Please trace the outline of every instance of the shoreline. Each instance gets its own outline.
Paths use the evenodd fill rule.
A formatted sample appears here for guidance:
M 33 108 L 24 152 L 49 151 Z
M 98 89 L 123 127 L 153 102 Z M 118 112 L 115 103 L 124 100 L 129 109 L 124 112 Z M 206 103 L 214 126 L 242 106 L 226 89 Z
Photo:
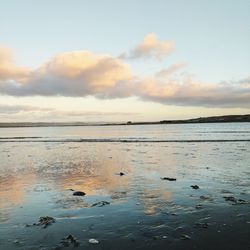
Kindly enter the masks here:
M 31 127 L 65 127 L 76 126 L 74 127 L 81 126 L 120 126 L 143 125 L 150 125 L 179 124 L 183 124 L 216 123 L 229 123 L 250 122 L 250 114 L 245 114 L 247 115 L 231 115 L 219 116 L 203 117 L 181 120 L 164 120 L 152 122 L 132 122 L 132 121 L 117 123 L 107 123 L 109 122 L 104 123 L 100 123 L 70 122 L 12 122 L 14 123 L 6 122 L 0 122 L 0 128 L 4 128 Z
M 163 250 L 167 248 L 180 250 L 197 248 L 207 250 L 212 249 L 203 242 L 209 241 L 215 250 L 226 249 L 247 249 L 248 245 L 250 193 L 248 189 L 249 183 L 249 150 L 248 143 L 225 143 L 211 142 L 205 145 L 193 143 L 164 145 L 157 143 L 153 145 L 145 144 L 109 144 L 105 146 L 100 143 L 89 146 L 83 143 L 38 144 L 28 143 L 20 144 L 16 142 L 8 144 L 0 143 L 0 152 L 1 164 L 0 213 L 1 247 L 6 250 L 19 249 L 122 249 L 141 249 L 145 250 L 156 249 Z M 98 242 L 95 247 L 89 242 Z

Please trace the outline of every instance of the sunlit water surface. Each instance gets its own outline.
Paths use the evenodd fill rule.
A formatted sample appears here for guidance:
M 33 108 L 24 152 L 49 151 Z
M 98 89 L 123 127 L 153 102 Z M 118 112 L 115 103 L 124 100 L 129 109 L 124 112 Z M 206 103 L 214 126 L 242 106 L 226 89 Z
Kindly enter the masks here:
M 91 127 L 8 128 L 0 129 L 0 249 L 64 249 L 60 240 L 70 234 L 74 235 L 79 241 L 78 249 L 230 249 L 249 249 L 250 215 L 250 123 L 227 123 L 223 124 L 201 124 Z M 31 225 L 38 222 L 40 216 L 50 216 L 56 219 L 55 223 L 46 227 Z M 101 200 L 111 203 L 101 207 L 91 205 Z M 86 192 L 84 197 L 73 196 L 73 190 Z M 236 203 L 224 199 L 229 196 L 245 202 Z M 91 238 L 98 239 L 99 244 L 93 246 L 87 241 Z M 161 180 L 161 177 L 177 178 L 176 181 Z M 190 185 L 198 185 L 199 189 L 192 189 Z M 66 249 L 75 249 L 71 243 Z M 120 176 L 120 171 L 126 175 Z

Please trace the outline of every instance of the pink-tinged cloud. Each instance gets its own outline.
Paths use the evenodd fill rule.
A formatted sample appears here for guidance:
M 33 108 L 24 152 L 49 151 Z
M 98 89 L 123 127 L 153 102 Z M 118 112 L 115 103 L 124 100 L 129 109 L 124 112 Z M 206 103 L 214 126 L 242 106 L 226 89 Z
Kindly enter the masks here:
M 157 102 L 164 104 L 196 106 L 225 107 L 250 107 L 250 77 L 238 81 L 217 83 L 203 83 L 190 77 L 182 76 L 177 76 L 173 73 L 185 66 L 183 63 L 173 65 L 166 69 L 161 70 L 155 76 L 149 77 L 140 77 L 133 73 L 129 65 L 125 63 L 121 60 L 108 55 L 95 54 L 88 51 L 79 51 L 62 53 L 49 60 L 37 69 L 33 70 L 17 66 L 10 60 L 9 55 L 5 50 L 0 50 L 0 94 L 16 96 L 75 96 L 82 97 L 90 95 L 99 98 L 104 98 L 108 99 L 135 96 L 143 100 Z M 7 67 L 5 65 L 12 65 Z
M 23 82 L 29 77 L 30 71 L 28 68 L 17 66 L 14 61 L 13 55 L 11 49 L 4 47 L 0 47 L 0 81 L 3 80 L 14 80 L 12 79 L 23 81 Z
M 177 80 L 175 79 L 168 79 L 161 80 L 153 78 L 141 82 L 141 88 L 140 96 L 142 99 L 157 102 L 164 104 L 184 106 L 194 106 L 217 107 L 239 107 L 250 108 L 250 96 L 249 79 L 232 82 L 211 83 L 209 84 L 200 82 L 196 80 L 191 77 L 186 77 Z
M 145 37 L 141 43 L 135 48 L 129 52 L 121 55 L 121 58 L 125 59 L 146 58 L 150 58 L 160 60 L 162 59 L 173 52 L 174 52 L 175 48 L 175 42 L 173 41 L 161 41 L 157 36 L 155 33 L 150 33 L 145 36 Z
M 181 63 L 177 63 L 169 66 L 168 68 L 162 69 L 158 72 L 156 74 L 157 77 L 165 78 L 170 76 L 171 75 L 184 68 L 189 64 L 186 62 L 179 62 Z

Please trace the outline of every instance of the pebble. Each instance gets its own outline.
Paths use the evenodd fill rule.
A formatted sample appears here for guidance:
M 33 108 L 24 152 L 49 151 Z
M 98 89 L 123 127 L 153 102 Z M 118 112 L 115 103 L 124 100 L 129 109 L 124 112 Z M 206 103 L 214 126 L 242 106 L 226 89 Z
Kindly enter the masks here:
M 42 228 L 45 228 L 53 223 L 55 223 L 55 219 L 54 218 L 49 216 L 44 216 L 46 217 L 41 217 L 39 218 L 39 222 L 37 223 L 32 224 L 35 225 L 40 226 L 40 225 L 44 227 Z
M 111 202 L 104 201 L 100 201 L 98 202 L 97 202 L 91 205 L 92 207 L 95 206 L 101 207 L 107 205 L 111 204 L 109 203 Z
M 189 235 L 183 234 L 179 237 L 183 240 L 190 240 L 191 238 Z
M 86 195 L 86 193 L 81 191 L 76 191 L 72 194 L 75 196 L 82 196 Z
M 175 178 L 165 177 L 160 178 L 163 180 L 174 181 L 178 180 Z
M 89 238 L 89 243 L 92 244 L 99 244 L 99 241 L 96 239 L 92 239 L 94 238 L 90 239 Z
M 199 186 L 197 185 L 192 185 L 190 186 L 194 189 L 199 189 Z

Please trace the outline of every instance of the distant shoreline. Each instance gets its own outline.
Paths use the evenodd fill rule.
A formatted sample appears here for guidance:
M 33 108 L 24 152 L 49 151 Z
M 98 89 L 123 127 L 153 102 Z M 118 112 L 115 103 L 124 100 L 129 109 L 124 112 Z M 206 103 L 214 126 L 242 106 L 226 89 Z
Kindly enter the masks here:
M 245 114 L 247 115 L 231 115 L 219 116 L 203 117 L 181 120 L 164 120 L 152 122 L 135 122 L 131 121 L 118 123 L 97 123 L 75 122 L 12 122 L 14 123 L 6 122 L 0 122 L 0 128 L 21 127 L 57 127 L 80 126 L 119 126 L 142 125 L 149 125 L 172 124 L 182 124 L 205 123 L 221 123 L 244 122 L 250 122 L 250 114 Z

